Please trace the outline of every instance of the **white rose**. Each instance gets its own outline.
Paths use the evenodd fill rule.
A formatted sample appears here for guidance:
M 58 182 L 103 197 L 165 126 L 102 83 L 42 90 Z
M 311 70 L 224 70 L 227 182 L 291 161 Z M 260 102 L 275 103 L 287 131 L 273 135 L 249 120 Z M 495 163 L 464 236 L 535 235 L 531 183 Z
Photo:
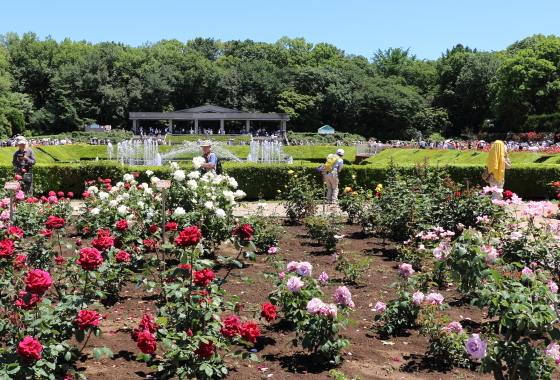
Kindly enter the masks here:
M 140 185 L 144 190 L 150 187 L 147 183 L 143 183 Z
M 134 176 L 131 174 L 125 174 L 123 177 L 123 179 L 124 181 L 129 183 L 134 181 Z
M 113 208 L 117 207 L 119 203 L 117 200 L 112 200 L 109 202 L 109 206 Z
M 193 190 L 197 188 L 198 186 L 197 182 L 194 180 L 192 179 L 188 181 L 187 184 L 188 187 Z
M 247 195 L 246 194 L 245 192 L 241 190 L 237 190 L 234 194 L 236 198 L 241 198 Z
M 115 187 L 120 188 L 121 188 L 125 185 L 124 184 L 123 182 L 117 182 L 115 186 Z
M 104 200 L 108 198 L 109 197 L 109 193 L 102 191 L 100 191 L 98 195 L 100 200 Z
M 194 157 L 192 161 L 195 168 L 195 169 L 199 169 L 202 165 L 202 164 L 206 163 L 206 160 L 202 157 L 198 156 L 200 157 Z
M 264 202 L 261 202 L 257 204 L 257 208 L 261 210 L 268 210 L 268 204 Z
M 173 175 L 173 176 L 176 181 L 181 181 L 185 180 L 186 176 L 184 171 L 182 170 L 176 170 Z
M 223 178 L 221 175 L 216 175 L 218 176 L 215 176 L 212 182 L 212 183 L 216 185 L 221 183 L 221 182 Z
M 124 215 L 127 214 L 128 210 L 127 206 L 123 205 L 122 205 L 120 206 L 119 206 L 117 210 L 120 215 Z
M 99 190 L 96 186 L 92 186 L 90 187 L 89 187 L 87 191 L 90 193 L 93 193 L 94 194 L 99 192 Z
M 233 192 L 228 190 L 224 190 L 223 192 L 225 199 L 229 202 L 235 201 L 234 200 L 235 197 Z
M 233 177 L 229 177 L 228 180 L 229 185 L 235 189 L 238 185 L 237 181 Z
M 185 210 L 181 207 L 177 207 L 174 212 L 173 214 L 176 216 L 182 215 L 186 214 Z
M 191 172 L 187 175 L 189 179 L 196 179 L 200 178 L 200 172 L 198 171 L 195 171 Z
M 151 176 L 153 173 L 153 171 L 149 170 L 146 171 L 147 176 Z
M 217 217 L 222 219 L 225 218 L 226 214 L 224 210 L 220 208 L 217 208 L 215 212 Z
M 126 217 L 127 220 L 130 221 L 134 219 L 134 214 L 128 214 Z
M 170 162 L 170 170 L 175 171 L 178 169 L 179 169 L 179 165 L 175 162 Z
M 146 194 L 152 195 L 153 193 L 153 189 L 150 187 L 149 187 L 145 189 L 144 192 Z
M 157 177 L 153 176 L 151 179 L 151 183 L 154 184 L 158 182 L 159 181 L 161 180 Z
M 139 207 L 141 210 L 144 206 L 144 202 L 140 201 L 136 204 L 139 206 Z
M 122 199 L 129 199 L 130 197 L 131 196 L 127 193 L 123 193 L 122 195 Z
M 94 208 L 90 211 L 92 215 L 98 215 L 100 213 L 100 209 L 98 208 Z
M 213 202 L 209 201 L 208 201 L 204 203 L 204 205 L 206 208 L 211 210 L 214 209 L 214 205 Z

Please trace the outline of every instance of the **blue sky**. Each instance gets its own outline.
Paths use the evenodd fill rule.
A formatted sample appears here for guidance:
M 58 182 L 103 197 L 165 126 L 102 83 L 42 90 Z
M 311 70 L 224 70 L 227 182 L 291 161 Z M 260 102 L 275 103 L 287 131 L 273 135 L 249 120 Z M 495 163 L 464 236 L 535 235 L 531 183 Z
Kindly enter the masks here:
M 459 43 L 484 51 L 496 51 L 504 49 L 513 42 L 538 33 L 560 36 L 560 0 L 536 0 L 532 2 L 516 0 L 415 0 L 341 0 L 288 0 L 278 1 L 256 0 L 157 1 L 137 0 L 98 0 L 85 2 L 78 0 L 24 1 L 4 0 L 0 17 L 0 34 L 34 32 L 42 39 L 49 35 L 58 41 L 67 37 L 73 40 L 85 40 L 93 43 L 113 41 L 137 47 L 143 43 L 175 38 L 183 42 L 198 37 L 219 39 L 223 41 L 248 39 L 272 43 L 285 35 L 291 38 L 302 37 L 311 43 L 328 42 L 348 53 L 371 58 L 375 50 L 401 47 L 407 48 L 420 59 L 438 59 L 444 51 Z

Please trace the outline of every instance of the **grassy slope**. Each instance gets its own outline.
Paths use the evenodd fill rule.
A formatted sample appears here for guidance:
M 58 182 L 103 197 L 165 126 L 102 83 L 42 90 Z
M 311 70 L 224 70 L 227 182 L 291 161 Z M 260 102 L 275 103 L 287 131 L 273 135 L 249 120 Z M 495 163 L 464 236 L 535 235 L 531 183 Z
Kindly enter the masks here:
M 446 165 L 450 164 L 455 165 L 486 165 L 487 152 L 466 151 L 444 150 L 399 149 L 388 149 L 373 157 L 369 158 L 363 161 L 368 164 L 381 165 L 388 165 L 392 158 L 396 164 L 414 164 L 423 162 L 426 158 L 429 164 L 438 165 Z M 548 164 L 559 164 L 560 157 L 553 155 L 548 155 L 517 152 L 511 152 L 510 157 L 512 165 L 527 164 L 541 164 L 542 161 Z

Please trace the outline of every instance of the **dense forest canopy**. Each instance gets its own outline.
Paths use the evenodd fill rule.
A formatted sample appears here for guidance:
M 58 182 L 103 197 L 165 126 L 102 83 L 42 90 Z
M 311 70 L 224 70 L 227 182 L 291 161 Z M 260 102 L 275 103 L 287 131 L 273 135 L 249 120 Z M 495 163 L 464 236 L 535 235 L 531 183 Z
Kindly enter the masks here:
M 500 52 L 481 52 L 459 44 L 449 49 L 436 61 L 420 60 L 407 49 L 395 48 L 373 52 L 371 57 L 353 56 L 328 43 L 313 44 L 302 38 L 283 38 L 272 44 L 249 40 L 223 42 L 219 40 L 198 38 L 184 43 L 174 39 L 134 47 L 112 42 L 93 44 L 83 41 L 40 39 L 33 32 L 22 35 L 10 33 L 0 36 L 0 136 L 10 136 L 17 133 L 46 134 L 83 130 L 83 126 L 90 123 L 109 124 L 116 128 L 130 129 L 129 111 L 165 112 L 210 104 L 252 112 L 286 112 L 292 116 L 287 128 L 298 132 L 315 131 L 326 123 L 341 132 L 349 132 L 382 139 L 413 138 L 420 132 L 425 136 L 435 133 L 450 137 L 467 136 L 487 128 L 490 119 L 495 132 L 537 130 L 560 131 L 560 37 L 537 35 L 516 42 Z

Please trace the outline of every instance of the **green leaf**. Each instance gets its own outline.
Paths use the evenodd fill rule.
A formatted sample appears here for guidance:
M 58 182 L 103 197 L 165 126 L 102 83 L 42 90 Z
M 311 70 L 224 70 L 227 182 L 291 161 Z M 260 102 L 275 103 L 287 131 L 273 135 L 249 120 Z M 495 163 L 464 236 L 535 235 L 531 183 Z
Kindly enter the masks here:
M 69 351 L 64 355 L 64 358 L 66 361 L 70 361 L 72 357 L 71 351 L 70 353 Z
M 382 341 L 383 345 L 395 345 L 395 343 L 390 341 L 383 341 L 383 343 Z
M 103 353 L 101 349 L 99 348 L 94 348 L 93 350 L 93 354 L 94 358 L 99 360 L 103 355 Z
M 207 367 L 206 367 L 204 371 L 205 371 L 205 372 L 208 377 L 208 378 L 212 377 L 213 373 L 214 373 L 212 368 L 209 366 Z
M 114 356 L 113 352 L 108 347 L 104 346 L 102 349 L 102 350 L 108 357 L 112 359 Z
M 258 361 L 258 357 L 254 354 L 252 354 L 249 356 L 250 360 L 258 362 L 256 361 Z
M 77 330 L 75 334 L 76 339 L 78 343 L 84 342 L 83 341 L 85 337 L 85 331 L 83 330 Z

